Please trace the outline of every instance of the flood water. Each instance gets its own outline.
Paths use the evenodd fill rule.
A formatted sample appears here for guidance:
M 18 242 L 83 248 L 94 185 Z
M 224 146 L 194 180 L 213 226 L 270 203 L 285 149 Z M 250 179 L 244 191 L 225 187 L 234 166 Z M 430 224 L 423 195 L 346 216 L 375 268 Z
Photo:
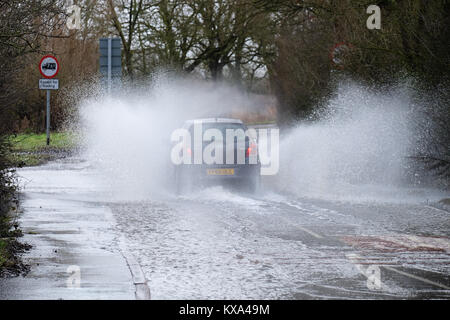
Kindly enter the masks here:
M 249 195 L 219 186 L 211 187 L 181 196 L 168 194 L 144 200 L 119 200 L 111 191 L 110 179 L 104 179 L 102 169 L 82 158 L 69 158 L 38 167 L 20 169 L 21 180 L 27 182 L 23 193 L 29 198 L 46 196 L 46 209 L 51 210 L 53 204 L 59 208 L 67 201 L 69 212 L 74 204 L 78 203 L 94 207 L 106 207 L 111 210 L 115 221 L 111 236 L 124 238 L 126 245 L 141 265 L 149 284 L 154 299 L 308 299 L 349 298 L 365 299 L 402 298 L 450 298 L 450 221 L 448 212 L 435 208 L 423 201 L 431 190 L 416 190 L 416 201 L 402 202 L 388 202 L 328 200 L 277 193 L 266 186 L 259 195 Z

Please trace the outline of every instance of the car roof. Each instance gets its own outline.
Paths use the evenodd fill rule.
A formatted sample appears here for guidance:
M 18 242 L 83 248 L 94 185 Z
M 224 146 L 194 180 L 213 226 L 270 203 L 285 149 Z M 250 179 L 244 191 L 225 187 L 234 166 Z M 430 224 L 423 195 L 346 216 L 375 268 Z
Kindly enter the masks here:
M 188 120 L 184 123 L 187 124 L 193 124 L 194 122 L 199 123 L 230 123 L 243 124 L 243 123 L 240 119 L 226 118 L 204 118 L 202 119 L 194 119 Z

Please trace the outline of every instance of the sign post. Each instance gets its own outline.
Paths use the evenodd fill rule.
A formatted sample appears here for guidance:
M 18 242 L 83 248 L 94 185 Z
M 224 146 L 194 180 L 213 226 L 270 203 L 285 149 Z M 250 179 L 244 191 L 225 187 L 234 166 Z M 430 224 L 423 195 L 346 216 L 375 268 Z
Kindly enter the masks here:
M 51 90 L 47 89 L 46 96 L 47 99 L 45 100 L 47 101 L 46 108 L 46 145 L 48 146 L 50 143 L 50 91 Z
M 46 144 L 49 145 L 50 143 L 50 90 L 55 90 L 59 89 L 59 79 L 52 79 L 59 73 L 59 63 L 55 57 L 50 55 L 45 55 L 41 60 L 39 64 L 39 70 L 41 74 L 44 78 L 39 80 L 39 89 L 48 91 L 46 93 Z
M 111 94 L 112 88 L 113 86 L 116 87 L 120 84 L 122 73 L 121 53 L 122 49 L 121 40 L 120 38 L 100 38 L 99 41 L 99 45 L 100 57 L 99 62 L 101 78 L 102 78 L 102 83 L 107 89 L 108 94 Z

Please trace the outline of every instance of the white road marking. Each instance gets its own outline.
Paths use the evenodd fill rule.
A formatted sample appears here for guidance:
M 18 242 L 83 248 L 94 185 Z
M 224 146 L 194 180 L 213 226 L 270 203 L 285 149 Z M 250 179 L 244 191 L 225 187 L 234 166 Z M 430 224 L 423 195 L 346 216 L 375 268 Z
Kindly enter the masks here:
M 402 271 L 396 269 L 392 267 L 378 263 L 378 265 L 392 271 L 417 280 L 439 287 L 450 291 L 450 287 L 415 275 Z M 296 227 L 301 230 L 317 238 L 323 238 L 322 236 L 306 228 L 294 223 L 294 224 L 287 220 L 283 218 L 285 222 Z M 361 264 L 358 264 L 357 260 L 361 258 L 358 255 L 354 254 L 345 255 L 352 263 L 357 265 L 358 270 L 365 275 L 365 271 L 361 269 Z M 430 206 L 425 206 L 425 207 L 436 210 L 446 214 L 450 214 L 447 211 L 437 208 Z M 287 203 L 289 206 L 296 207 L 294 205 Z M 381 287 L 385 287 L 383 283 Z M 340 242 L 345 243 L 339 240 L 337 240 Z M 298 206 L 297 209 L 301 209 Z
M 444 285 L 440 283 L 435 282 L 421 277 L 415 275 L 402 271 L 396 269 L 388 266 L 382 266 L 382 267 L 394 272 L 398 273 L 403 275 L 420 281 L 437 286 L 447 290 L 450 290 L 450 287 Z
M 436 211 L 443 212 L 445 214 L 449 215 L 450 213 L 450 212 L 447 211 L 439 208 L 437 208 L 433 206 L 426 205 L 425 207 L 431 209 L 438 210 Z
M 381 274 L 380 269 L 378 264 L 367 264 L 366 263 L 367 267 L 358 261 L 362 259 L 362 258 L 356 254 L 352 253 L 344 255 L 350 262 L 355 265 L 356 269 L 367 278 L 366 286 L 370 290 L 381 290 L 388 291 L 389 287 L 384 284 L 381 280 Z
M 294 226 L 303 231 L 319 239 L 323 238 L 322 236 L 304 227 L 298 225 L 294 225 Z
M 290 222 L 290 221 L 285 218 L 282 218 L 282 220 L 288 224 L 297 228 L 307 233 L 316 238 L 321 239 L 324 237 L 306 228 L 295 223 Z

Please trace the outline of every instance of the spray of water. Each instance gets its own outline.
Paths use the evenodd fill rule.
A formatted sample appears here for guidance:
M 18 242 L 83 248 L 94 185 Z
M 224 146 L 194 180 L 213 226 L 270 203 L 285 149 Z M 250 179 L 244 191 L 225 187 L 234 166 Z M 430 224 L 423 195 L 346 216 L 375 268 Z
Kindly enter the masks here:
M 306 196 L 352 200 L 400 200 L 409 197 L 405 187 L 407 183 L 407 174 L 409 163 L 408 156 L 412 154 L 414 146 L 414 121 L 413 105 L 409 89 L 404 85 L 388 90 L 371 90 L 358 84 L 346 82 L 340 85 L 335 95 L 326 105 L 320 115 L 320 120 L 312 124 L 300 124 L 285 135 L 281 143 L 281 162 L 277 186 L 284 191 Z
M 174 177 L 170 153 L 172 145 L 170 137 L 173 130 L 180 128 L 185 120 L 206 117 L 230 117 L 236 106 L 251 106 L 252 102 L 247 95 L 230 87 L 200 82 L 187 82 L 183 80 L 173 80 L 161 79 L 152 86 L 113 95 L 109 97 L 100 95 L 82 102 L 80 109 L 81 128 L 83 132 L 86 149 L 85 157 L 103 171 L 115 199 L 146 199 L 171 192 Z
M 346 199 L 370 199 L 405 198 L 405 193 L 399 193 L 397 189 L 404 185 L 408 162 L 407 158 L 414 146 L 412 123 L 413 111 L 409 91 L 403 86 L 387 91 L 373 91 L 353 83 L 342 84 L 320 115 L 320 120 L 311 124 L 299 123 L 296 127 L 281 132 L 280 151 L 280 170 L 277 176 L 267 178 L 265 185 L 267 191 L 280 191 L 305 196 Z M 165 79 L 154 82 L 153 86 L 107 97 L 100 95 L 83 100 L 80 109 L 81 126 L 86 144 L 85 157 L 104 171 L 107 182 L 111 187 L 114 198 L 130 200 L 137 199 L 151 199 L 158 195 L 172 193 L 173 173 L 170 158 L 170 136 L 173 130 L 180 127 L 184 120 L 191 118 L 230 116 L 237 107 L 255 105 L 248 97 L 240 91 L 222 85 L 169 80 Z

